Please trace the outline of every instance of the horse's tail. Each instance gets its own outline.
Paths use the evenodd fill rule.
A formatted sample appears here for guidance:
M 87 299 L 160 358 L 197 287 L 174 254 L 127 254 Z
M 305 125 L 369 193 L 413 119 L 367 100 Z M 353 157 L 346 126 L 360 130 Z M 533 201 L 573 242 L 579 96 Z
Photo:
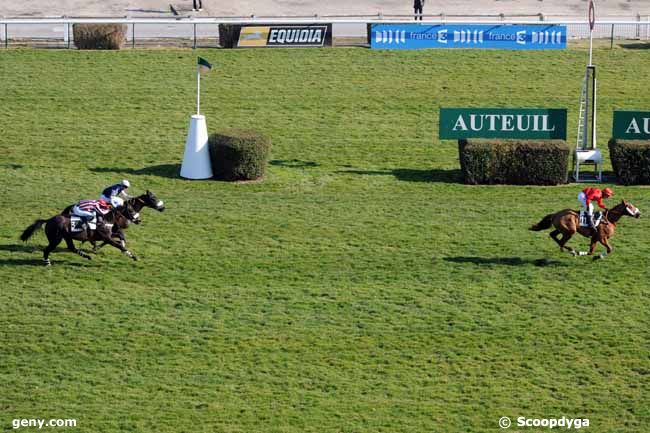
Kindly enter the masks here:
M 47 220 L 39 219 L 33 223 L 33 224 L 26 228 L 22 234 L 21 233 L 20 239 L 23 241 L 27 241 L 34 233 L 37 230 L 45 223 L 47 222 Z
M 549 229 L 552 225 L 552 221 L 555 214 L 548 214 L 537 224 L 533 225 L 528 229 L 534 231 L 539 231 Z

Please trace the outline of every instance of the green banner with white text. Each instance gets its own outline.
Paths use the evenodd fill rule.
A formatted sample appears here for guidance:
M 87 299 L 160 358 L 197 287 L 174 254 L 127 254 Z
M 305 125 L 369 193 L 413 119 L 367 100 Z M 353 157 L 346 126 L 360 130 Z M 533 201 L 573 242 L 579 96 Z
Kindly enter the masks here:
M 566 139 L 567 109 L 561 109 L 497 108 L 440 108 L 439 139 L 497 138 L 508 139 Z
M 630 111 L 614 111 L 613 118 L 613 138 L 617 139 L 640 140 L 650 140 L 650 112 Z

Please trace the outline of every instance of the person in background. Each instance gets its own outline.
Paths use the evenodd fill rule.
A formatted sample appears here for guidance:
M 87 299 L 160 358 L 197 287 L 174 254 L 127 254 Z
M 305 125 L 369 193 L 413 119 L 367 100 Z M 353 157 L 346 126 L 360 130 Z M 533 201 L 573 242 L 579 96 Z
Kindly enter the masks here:
M 414 0 L 414 6 L 413 4 L 414 10 L 414 19 L 422 21 L 423 17 L 423 9 L 425 2 L 425 0 Z
M 193 11 L 202 11 L 202 0 L 193 0 Z M 198 4 L 198 9 L 197 6 L 197 2 Z

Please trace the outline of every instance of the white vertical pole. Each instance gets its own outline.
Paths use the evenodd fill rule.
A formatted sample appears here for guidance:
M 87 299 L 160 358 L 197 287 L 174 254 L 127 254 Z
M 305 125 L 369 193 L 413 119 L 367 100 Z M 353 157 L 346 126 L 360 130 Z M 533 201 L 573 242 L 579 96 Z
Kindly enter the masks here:
M 200 115 L 200 68 L 201 67 L 197 66 L 197 115 Z
M 592 66 L 592 60 L 593 38 L 593 31 L 595 24 L 595 9 L 593 0 L 590 0 L 589 5 L 588 16 L 590 29 L 589 50 L 589 62 L 588 66 Z

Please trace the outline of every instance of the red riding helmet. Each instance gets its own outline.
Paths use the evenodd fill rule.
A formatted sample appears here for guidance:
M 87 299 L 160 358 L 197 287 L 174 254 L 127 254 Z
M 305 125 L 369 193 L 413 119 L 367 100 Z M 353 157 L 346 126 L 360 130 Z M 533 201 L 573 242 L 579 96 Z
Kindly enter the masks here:
M 605 197 L 612 197 L 614 194 L 613 190 L 609 188 L 605 188 L 602 192 Z
M 110 209 L 111 207 L 111 205 L 106 201 L 102 199 L 101 199 L 99 200 L 98 201 L 99 207 L 103 209 Z

